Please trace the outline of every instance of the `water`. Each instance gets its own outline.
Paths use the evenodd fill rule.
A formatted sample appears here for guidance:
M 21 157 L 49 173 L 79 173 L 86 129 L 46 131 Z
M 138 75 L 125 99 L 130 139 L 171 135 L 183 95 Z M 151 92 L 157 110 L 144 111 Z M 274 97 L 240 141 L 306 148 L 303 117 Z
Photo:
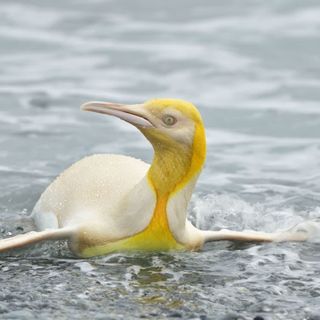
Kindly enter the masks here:
M 30 230 L 32 226 L 27 217 L 41 192 L 59 172 L 85 155 L 99 152 L 127 154 L 150 161 L 152 155 L 150 147 L 135 129 L 115 119 L 79 112 L 79 105 L 88 100 L 99 99 L 129 103 L 138 103 L 154 97 L 176 97 L 192 101 L 201 109 L 207 128 L 208 158 L 190 207 L 191 218 L 199 227 L 245 229 L 272 231 L 291 226 L 299 222 L 320 217 L 320 103 L 320 3 L 314 0 L 252 1 L 149 1 L 145 0 L 81 1 L 2 0 L 0 6 L 0 230 L 2 236 Z M 5 319 L 97 319 L 134 318 L 232 319 L 237 316 L 250 320 L 259 315 L 267 319 L 315 319 L 320 313 L 320 252 L 318 243 L 236 244 L 226 243 L 210 243 L 200 253 L 158 254 L 118 254 L 86 260 L 74 259 L 63 245 L 42 245 L 1 257 L 0 318 Z

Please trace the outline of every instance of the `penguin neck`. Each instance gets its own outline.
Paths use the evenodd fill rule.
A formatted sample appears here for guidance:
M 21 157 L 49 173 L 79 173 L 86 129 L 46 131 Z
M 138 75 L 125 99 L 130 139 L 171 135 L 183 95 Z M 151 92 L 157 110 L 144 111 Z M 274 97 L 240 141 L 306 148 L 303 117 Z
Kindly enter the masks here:
M 147 175 L 152 186 L 157 195 L 158 199 L 167 197 L 182 188 L 189 181 L 185 181 L 191 168 L 192 158 L 192 150 L 188 150 L 188 148 L 176 145 L 170 146 L 162 144 L 156 144 L 154 147 L 154 155 L 152 163 Z
M 154 155 L 152 163 L 147 175 L 149 181 L 156 193 L 158 198 L 169 196 L 174 194 L 183 188 L 197 177 L 200 173 L 206 157 L 206 145 L 205 134 L 203 126 L 199 126 L 195 128 L 193 141 L 191 145 L 184 144 L 172 141 L 169 144 L 168 140 L 164 142 L 157 141 L 153 142 L 150 140 L 153 146 L 154 151 Z
M 163 233 L 168 233 L 173 234 L 175 239 L 178 240 L 175 236 L 185 225 L 187 208 L 189 202 L 198 176 L 201 171 L 205 158 L 205 139 L 200 139 L 200 143 L 196 140 L 191 147 L 176 143 L 174 144 L 167 144 L 157 143 L 153 144 L 154 152 L 154 156 L 153 161 L 147 175 L 148 180 L 154 191 L 156 196 L 156 203 L 153 215 L 149 227 L 163 231 Z M 176 205 L 173 205 L 171 200 L 176 201 Z M 167 210 L 170 206 L 171 210 Z

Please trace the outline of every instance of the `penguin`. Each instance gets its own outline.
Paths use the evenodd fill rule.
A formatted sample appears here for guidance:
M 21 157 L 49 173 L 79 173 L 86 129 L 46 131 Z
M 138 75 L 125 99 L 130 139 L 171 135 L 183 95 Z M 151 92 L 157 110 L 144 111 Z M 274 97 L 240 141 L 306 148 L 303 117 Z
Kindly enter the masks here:
M 113 116 L 123 120 L 136 127 L 152 145 L 154 153 L 151 165 L 129 156 L 110 154 L 100 154 L 89 156 L 77 162 L 67 169 L 50 184 L 40 197 L 33 210 L 32 215 L 37 230 L 24 234 L 0 240 L 0 252 L 22 247 L 46 240 L 67 240 L 70 249 L 76 256 L 84 258 L 124 251 L 172 251 L 200 250 L 206 242 L 222 240 L 254 242 L 289 241 L 306 241 L 310 236 L 310 226 L 299 225 L 289 230 L 271 233 L 252 231 L 238 231 L 224 230 L 214 231 L 197 229 L 187 218 L 187 209 L 195 185 L 206 159 L 206 141 L 204 124 L 200 113 L 192 103 L 177 99 L 153 99 L 144 103 L 131 105 L 96 101 L 86 103 L 81 106 L 81 110 Z

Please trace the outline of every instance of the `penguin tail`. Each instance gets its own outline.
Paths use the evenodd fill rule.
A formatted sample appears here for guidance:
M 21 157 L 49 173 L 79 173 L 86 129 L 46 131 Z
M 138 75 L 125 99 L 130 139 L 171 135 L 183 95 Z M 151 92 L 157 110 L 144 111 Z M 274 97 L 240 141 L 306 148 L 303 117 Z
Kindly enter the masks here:
M 26 233 L 3 239 L 0 239 L 0 253 L 11 250 L 16 249 L 22 248 L 36 243 L 48 240 L 58 240 L 69 239 L 73 235 L 74 229 L 66 228 L 59 229 L 48 229 L 41 231 L 33 231 Z

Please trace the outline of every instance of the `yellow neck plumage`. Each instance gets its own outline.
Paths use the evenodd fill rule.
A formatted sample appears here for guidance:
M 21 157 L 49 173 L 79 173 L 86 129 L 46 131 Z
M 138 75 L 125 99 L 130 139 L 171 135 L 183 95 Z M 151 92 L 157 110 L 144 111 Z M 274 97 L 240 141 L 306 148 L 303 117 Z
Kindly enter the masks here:
M 182 245 L 178 243 L 171 232 L 168 219 L 167 206 L 169 199 L 186 186 L 201 170 L 205 160 L 206 150 L 205 132 L 203 126 L 196 126 L 194 134 L 194 139 L 192 148 L 188 148 L 177 143 L 157 144 L 153 144 L 155 153 L 153 161 L 148 173 L 148 180 L 156 196 L 156 206 L 151 221 L 146 229 L 140 233 L 127 240 L 131 244 L 137 245 L 139 249 L 162 250 L 179 249 L 183 249 Z

